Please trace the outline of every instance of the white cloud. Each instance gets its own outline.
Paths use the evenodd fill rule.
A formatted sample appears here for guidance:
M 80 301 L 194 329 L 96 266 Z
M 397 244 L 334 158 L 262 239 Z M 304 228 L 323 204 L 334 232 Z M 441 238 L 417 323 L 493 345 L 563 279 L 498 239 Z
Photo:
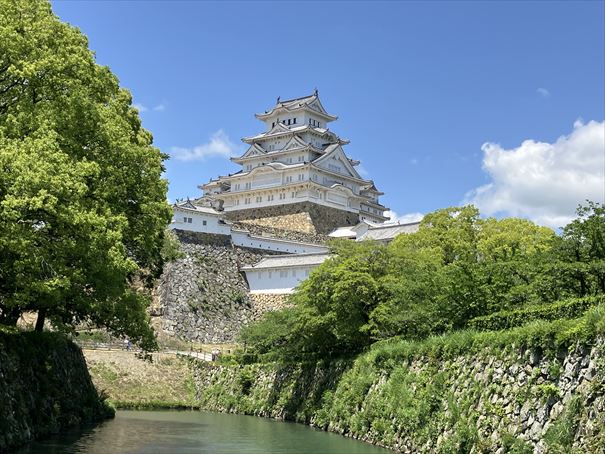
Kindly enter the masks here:
M 132 106 L 140 112 L 145 112 L 149 109 L 147 107 L 141 104 L 137 103 L 133 103 Z
M 546 88 L 540 87 L 541 88 L 537 88 L 536 92 L 542 97 L 544 98 L 548 98 L 552 95 L 551 94 Z
M 485 215 L 504 215 L 528 218 L 539 224 L 555 228 L 564 226 L 574 217 L 576 207 L 587 199 L 601 203 L 605 201 L 605 122 L 592 121 L 586 124 L 579 120 L 574 123 L 574 129 L 569 135 L 561 136 L 555 143 L 549 143 L 526 140 L 519 147 L 506 150 L 495 143 L 487 143 L 482 146 L 483 154 L 483 168 L 491 178 L 491 182 L 467 193 L 465 202 L 475 204 Z
M 424 215 L 421 213 L 416 212 L 414 213 L 410 213 L 399 215 L 392 210 L 388 210 L 385 214 L 386 217 L 390 218 L 388 223 L 397 223 L 404 224 L 416 222 L 420 221 Z
M 153 107 L 153 111 L 160 112 L 164 111 L 165 109 L 165 105 L 163 104 L 159 104 Z
M 210 157 L 217 157 L 228 158 L 234 155 L 238 148 L 221 128 L 219 130 L 213 133 L 209 141 L 205 143 L 192 148 L 172 147 L 171 152 L 175 159 L 186 161 L 199 160 L 203 160 Z

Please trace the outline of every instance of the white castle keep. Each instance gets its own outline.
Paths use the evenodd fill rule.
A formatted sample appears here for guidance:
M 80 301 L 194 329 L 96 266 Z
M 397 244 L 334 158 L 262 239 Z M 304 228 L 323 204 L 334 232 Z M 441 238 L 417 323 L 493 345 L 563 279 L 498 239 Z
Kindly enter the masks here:
M 252 294 L 288 294 L 318 266 L 329 257 L 328 247 L 321 241 L 293 239 L 291 235 L 282 235 L 276 232 L 312 233 L 309 238 L 346 238 L 353 241 L 373 240 L 387 242 L 399 234 L 417 231 L 419 222 L 403 225 L 384 222 L 386 207 L 379 203 L 379 196 L 384 195 L 376 187 L 373 181 L 362 178 L 355 168 L 360 162 L 346 156 L 343 146 L 349 143 L 329 130 L 327 124 L 337 119 L 323 108 L 316 90 L 312 95 L 284 101 L 279 98 L 272 109 L 255 117 L 266 125 L 266 131 L 255 136 L 241 139 L 250 146 L 243 155 L 231 160 L 242 167 L 238 172 L 217 178 L 199 187 L 204 193 L 198 200 L 175 203 L 172 229 L 216 235 L 227 238 L 233 246 L 271 251 L 283 255 L 268 255 L 254 265 L 242 267 Z
M 342 147 L 350 142 L 339 137 L 328 128 L 328 124 L 338 118 L 325 111 L 316 90 L 311 96 L 282 101 L 278 98 L 275 106 L 265 113 L 256 114 L 256 118 L 264 123 L 266 131 L 254 136 L 241 139 L 250 146 L 243 155 L 231 160 L 242 167 L 238 172 L 213 179 L 200 187 L 204 192 L 204 199 L 213 201 L 212 205 L 226 214 L 231 219 L 288 214 L 294 212 L 308 211 L 310 206 L 322 207 L 318 214 L 343 212 L 344 216 L 335 216 L 333 221 L 322 234 L 342 225 L 354 225 L 363 220 L 380 223 L 387 220 L 383 213 L 388 209 L 379 203 L 379 196 L 384 195 L 376 187 L 373 181 L 362 178 L 355 168 L 360 162 L 348 157 Z

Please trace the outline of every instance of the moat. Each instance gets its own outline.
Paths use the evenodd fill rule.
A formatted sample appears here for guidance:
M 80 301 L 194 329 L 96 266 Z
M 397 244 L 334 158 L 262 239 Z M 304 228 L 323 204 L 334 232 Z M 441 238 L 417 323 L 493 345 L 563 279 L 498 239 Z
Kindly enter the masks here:
M 87 429 L 63 434 L 33 443 L 17 452 L 21 454 L 32 453 L 40 454 L 79 453 L 99 454 L 112 453 L 167 453 L 243 453 L 321 453 L 374 454 L 390 452 L 383 449 L 338 435 L 310 428 L 302 425 L 249 416 L 223 414 L 194 411 L 118 411 L 115 419 Z

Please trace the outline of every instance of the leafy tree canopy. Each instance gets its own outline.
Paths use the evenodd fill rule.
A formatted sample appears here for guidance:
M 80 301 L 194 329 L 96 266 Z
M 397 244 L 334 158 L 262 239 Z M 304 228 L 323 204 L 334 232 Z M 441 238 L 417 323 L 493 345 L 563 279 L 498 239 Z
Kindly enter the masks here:
M 605 293 L 604 255 L 605 209 L 601 205 L 590 202 L 578 208 L 578 218 L 563 229 L 562 235 L 524 219 L 481 219 L 478 210 L 472 206 L 442 209 L 426 215 L 416 233 L 400 235 L 388 245 L 370 242 L 356 243 L 342 240 L 332 244 L 333 257 L 317 268 L 299 287 L 291 298 L 292 308 L 269 314 L 242 332 L 248 354 L 283 360 L 328 357 L 357 353 L 376 340 L 399 336 L 409 339 L 418 339 L 468 326 L 470 320 L 503 311 L 516 311 L 565 298 Z
M 40 0 L 0 0 L 0 323 L 14 323 L 23 311 L 38 311 L 40 323 L 46 316 L 57 325 L 71 326 L 79 321 L 92 321 L 147 347 L 153 346 L 154 339 L 145 314 L 147 299 L 140 278 L 157 274 L 161 268 L 161 251 L 165 227 L 170 219 L 170 209 L 166 202 L 167 182 L 161 178 L 165 156 L 152 146 L 152 135 L 142 127 L 129 92 L 121 88 L 109 68 L 97 65 L 84 35 L 75 28 L 62 22 L 53 14 L 49 2 Z

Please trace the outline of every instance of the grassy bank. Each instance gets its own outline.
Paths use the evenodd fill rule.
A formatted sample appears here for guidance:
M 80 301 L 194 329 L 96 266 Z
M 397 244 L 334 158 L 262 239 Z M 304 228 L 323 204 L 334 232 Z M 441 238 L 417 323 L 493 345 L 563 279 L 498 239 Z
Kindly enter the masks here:
M 152 355 L 152 362 L 140 360 L 133 352 L 119 351 L 85 350 L 84 352 L 91 376 L 97 389 L 105 394 L 112 405 L 119 409 L 190 409 L 199 407 L 195 397 L 195 388 L 188 360 L 171 354 L 156 353 Z

